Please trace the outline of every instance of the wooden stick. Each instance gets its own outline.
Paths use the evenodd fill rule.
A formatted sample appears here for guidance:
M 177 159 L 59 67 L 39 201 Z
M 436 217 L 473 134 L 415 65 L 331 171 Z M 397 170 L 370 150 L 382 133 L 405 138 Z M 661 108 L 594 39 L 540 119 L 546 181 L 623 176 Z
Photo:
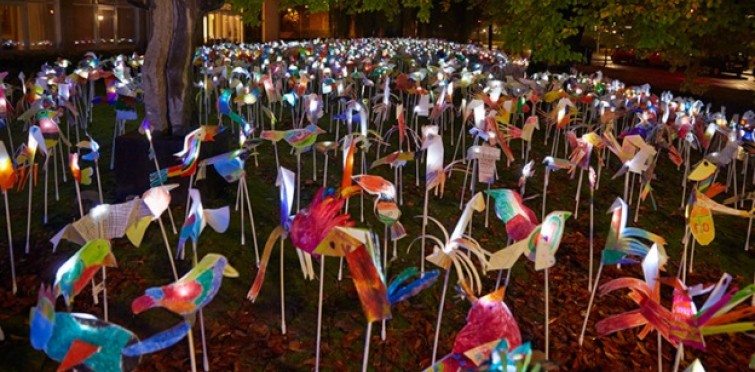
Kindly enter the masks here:
M 30 246 L 30 233 L 31 217 L 32 197 L 32 193 L 34 173 L 34 156 L 32 156 L 29 163 L 30 164 L 29 169 L 29 178 L 28 182 L 29 190 L 28 204 L 27 217 L 27 235 L 25 249 L 25 253 L 28 254 Z
M 581 189 L 583 181 L 584 171 L 584 169 L 580 169 L 580 173 L 578 181 L 578 185 L 575 198 L 575 207 L 574 218 L 577 219 L 578 215 L 580 198 L 581 194 Z
M 316 350 L 315 371 L 318 372 L 319 371 L 321 348 L 321 341 L 322 319 L 323 296 L 324 278 L 325 256 L 323 255 L 320 262 L 320 281 L 319 285 L 318 306 L 317 330 L 316 343 Z
M 543 198 L 541 216 L 541 221 L 543 221 L 545 216 L 546 210 L 547 195 L 547 191 L 549 180 L 550 168 L 546 167 L 544 180 L 543 193 Z
M 661 332 L 657 332 L 657 355 L 658 371 L 661 372 L 663 371 L 662 358 L 662 337 L 660 333 Z
M 79 183 L 76 179 L 74 182 L 77 196 L 78 205 L 80 213 L 80 218 L 84 218 L 84 212 L 82 200 Z
M 163 239 L 169 259 L 174 277 L 177 282 L 178 278 L 177 272 L 174 260 L 172 253 L 171 247 L 168 240 L 166 232 L 165 227 L 161 219 L 161 216 L 158 216 L 157 220 L 160 228 Z
M 489 215 L 490 207 L 489 209 L 490 201 L 490 194 L 491 186 L 492 182 L 488 182 L 487 189 L 488 193 L 486 195 L 486 201 L 485 214 L 484 227 L 487 229 L 489 226 Z
M 747 236 L 744 249 L 745 251 L 749 251 L 750 239 L 753 222 L 753 217 L 749 217 L 748 227 L 747 232 Z M 751 209 L 755 209 L 755 200 L 754 198 L 751 204 Z M 755 298 L 755 296 L 752 297 Z
M 680 367 L 680 363 L 683 358 L 684 350 L 684 346 L 681 342 L 677 348 L 673 370 L 674 372 L 678 372 Z
M 242 209 L 240 215 L 240 244 L 245 245 L 244 217 L 243 202 L 244 194 L 241 189 L 242 185 L 242 177 L 237 184 L 237 196 L 234 210 L 238 212 L 239 204 L 242 204 Z
M 199 311 L 200 328 L 202 344 L 203 354 L 203 367 L 205 372 L 209 371 L 209 362 L 207 354 L 206 338 L 205 334 L 205 330 L 203 316 L 203 312 L 201 308 Z M 196 267 L 198 263 L 197 251 L 196 246 L 196 241 L 192 239 L 193 259 L 193 266 Z
M 188 342 L 189 344 L 191 372 L 195 372 L 197 371 L 196 362 L 196 358 L 193 339 L 193 333 L 191 328 L 187 335 Z
M 448 285 L 450 274 L 450 267 L 446 272 L 439 305 L 436 325 L 436 329 L 433 346 L 433 350 L 432 355 L 431 364 L 435 364 L 437 357 L 437 351 L 440 331 L 445 300 Z
M 296 208 L 297 214 L 300 210 L 301 184 L 301 151 L 297 149 L 296 150 L 297 166 L 296 183 L 297 181 L 296 198 Z
M 689 268 L 689 273 L 692 273 L 693 271 L 694 256 L 695 252 L 696 244 L 696 239 L 692 239 L 692 245 L 690 253 Z
M 286 333 L 285 306 L 285 301 L 284 278 L 284 240 L 282 237 L 280 240 L 280 285 L 281 307 L 281 331 L 284 336 Z
M 549 359 L 549 272 L 548 268 L 545 268 L 545 353 L 546 359 Z
M 153 159 L 156 171 L 159 175 L 160 167 L 158 162 L 157 157 L 152 140 L 151 133 L 148 138 L 150 149 L 150 153 L 154 155 Z M 172 229 L 174 235 L 177 234 L 177 231 L 173 216 L 170 208 L 167 208 L 167 210 Z M 160 177 L 160 181 L 161 187 L 164 183 Z
M 47 164 L 49 163 L 45 162 L 44 173 L 45 173 L 44 180 L 44 207 L 43 224 L 45 225 L 47 224 L 48 216 L 48 184 L 49 174 Z M 55 154 L 54 149 L 52 149 L 53 155 Z M 54 159 L 52 163 L 55 163 Z
M 365 343 L 363 355 L 362 372 L 366 372 L 369 358 L 370 341 L 371 337 L 372 326 L 372 322 L 368 322 L 367 327 L 365 339 Z
M 260 263 L 259 254 L 258 243 L 256 233 L 256 226 L 255 226 L 253 210 L 249 196 L 248 185 L 245 179 L 246 175 L 240 179 L 243 183 L 242 190 L 245 196 L 244 198 L 246 202 L 247 210 L 249 214 L 250 223 L 252 232 L 252 237 L 255 251 L 256 265 L 258 268 Z
M 590 257 L 589 262 L 588 286 L 588 290 L 592 290 L 593 263 L 594 257 L 594 201 L 593 190 L 591 190 L 590 201 L 590 221 L 589 244 L 589 253 Z
M 106 282 L 106 268 L 104 265 L 102 268 L 102 284 L 103 298 L 103 302 L 104 316 L 106 322 L 109 318 L 108 313 L 109 315 L 108 306 L 108 300 Z
M 7 230 L 8 235 L 9 251 L 9 258 L 11 266 L 12 282 L 12 293 L 15 295 L 17 292 L 17 286 L 15 270 L 15 266 L 12 237 L 11 222 L 9 210 L 9 205 L 8 201 L 7 190 L 4 190 L 3 193 L 5 205 L 5 211 Z
M 595 285 L 592 287 L 591 294 L 588 304 L 587 312 L 585 316 L 579 339 L 579 345 L 582 346 L 587 325 L 593 303 L 598 286 L 601 273 L 602 273 L 603 264 L 601 260 L 596 276 L 595 281 Z
M 426 231 L 428 220 L 428 208 L 429 194 L 429 190 L 426 190 L 425 194 L 423 210 L 422 228 L 421 247 L 420 258 L 421 262 L 420 265 L 421 269 L 421 274 L 424 275 L 425 271 L 425 260 L 426 236 Z
M 383 265 L 382 270 L 383 268 L 384 277 L 387 277 L 387 260 L 388 238 L 388 226 L 387 223 L 384 227 L 383 251 Z M 381 340 L 384 341 L 386 340 L 386 319 L 382 320 L 381 336 Z
M 100 173 L 98 164 L 98 160 L 95 160 L 95 164 L 96 178 L 98 188 L 99 200 L 100 204 L 104 204 L 103 194 L 102 189 Z

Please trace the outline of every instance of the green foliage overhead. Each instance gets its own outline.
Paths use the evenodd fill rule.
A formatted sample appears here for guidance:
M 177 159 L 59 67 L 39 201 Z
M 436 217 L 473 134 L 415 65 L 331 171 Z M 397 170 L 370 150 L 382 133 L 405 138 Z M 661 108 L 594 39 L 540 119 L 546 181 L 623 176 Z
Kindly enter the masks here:
M 289 7 L 308 6 L 309 11 L 314 12 L 328 11 L 332 9 L 351 14 L 365 12 L 383 12 L 389 20 L 398 15 L 402 8 L 414 8 L 418 9 L 418 19 L 425 23 L 430 21 L 430 13 L 433 6 L 433 0 L 358 0 L 354 1 L 348 0 L 279 0 L 279 8 L 284 9 Z M 228 0 L 227 2 L 232 5 L 233 9 L 241 13 L 244 22 L 251 25 L 257 25 L 261 22 L 260 14 L 264 0 Z
M 279 0 L 279 8 L 307 6 L 311 12 L 336 10 L 345 14 L 365 12 L 382 12 L 390 20 L 406 8 L 416 9 L 418 21 L 426 23 L 431 21 L 431 12 L 434 8 L 447 11 L 452 3 L 462 3 L 481 17 L 483 24 L 497 25 L 497 37 L 502 42 L 506 51 L 512 53 L 532 53 L 532 61 L 558 64 L 581 60 L 582 55 L 573 49 L 575 38 L 578 43 L 585 30 L 600 30 L 605 33 L 618 29 L 622 45 L 635 48 L 642 55 L 662 50 L 665 59 L 674 66 L 693 66 L 705 57 L 728 55 L 741 52 L 751 56 L 755 55 L 755 1 L 702 0 L 500 0 L 493 2 L 484 0 Z M 228 0 L 243 16 L 245 23 L 259 24 L 263 0 Z

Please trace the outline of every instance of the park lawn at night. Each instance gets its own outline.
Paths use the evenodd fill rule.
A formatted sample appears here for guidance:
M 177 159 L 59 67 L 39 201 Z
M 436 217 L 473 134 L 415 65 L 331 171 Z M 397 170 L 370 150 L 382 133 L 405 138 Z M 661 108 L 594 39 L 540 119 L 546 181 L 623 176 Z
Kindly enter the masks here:
M 223 191 L 206 192 L 205 180 L 199 182 L 205 208 L 231 207 L 231 227 L 222 235 L 207 228 L 199 239 L 198 254 L 217 253 L 225 255 L 241 277 L 225 279 L 217 296 L 204 310 L 211 367 L 216 370 L 309 370 L 314 364 L 318 281 L 304 281 L 290 240 L 285 246 L 287 334 L 281 336 L 278 251 L 274 250 L 263 289 L 255 304 L 245 298 L 257 270 L 248 221 L 245 227 L 246 245 L 240 245 L 240 217 L 234 208 L 236 184 L 225 185 Z M 567 219 L 565 235 L 550 274 L 551 360 L 563 370 L 654 367 L 657 343 L 654 335 L 639 341 L 636 330 L 625 331 L 596 339 L 594 322 L 636 307 L 623 290 L 596 299 L 584 345 L 580 348 L 577 341 L 588 299 L 587 280 L 589 256 L 589 193 L 585 179 L 578 218 Z M 56 202 L 51 182 L 48 225 L 42 225 L 44 173 L 40 170 L 39 184 L 35 187 L 30 254 L 23 254 L 28 189 L 9 192 L 19 288 L 17 296 L 11 295 L 8 253 L 1 253 L 0 323 L 7 339 L 0 343 L 0 357 L 4 369 L 28 371 L 53 370 L 58 364 L 30 346 L 28 314 L 36 302 L 40 283 L 52 283 L 57 267 L 80 247 L 64 241 L 53 254 L 49 240 L 61 227 L 78 217 L 73 180 L 60 184 L 60 200 Z M 136 317 L 131 313 L 130 302 L 147 288 L 173 282 L 159 228 L 152 223 L 138 249 L 122 238 L 111 242 L 119 267 L 107 270 L 110 321 L 130 329 L 143 339 L 178 323 L 179 317 L 156 308 Z M 394 307 L 386 341 L 380 341 L 380 323 L 373 326 L 370 365 L 378 370 L 416 370 L 429 366 L 438 304 L 442 285 L 442 280 L 420 295 Z M 366 321 L 345 264 L 342 282 L 338 280 L 338 259 L 326 260 L 322 358 L 323 370 L 356 370 L 361 364 Z M 740 288 L 752 282 L 755 250 L 743 251 L 748 219 L 715 215 L 716 240 L 708 247 L 696 247 L 693 272 L 687 276 L 687 284 L 714 284 L 725 271 L 734 276 L 733 283 Z M 659 210 L 654 211 L 649 199 L 642 203 L 639 223 L 633 223 L 636 206 L 632 204 L 628 226 L 639 226 L 666 238 L 669 260 L 665 276 L 677 275 L 684 231 L 684 211 L 680 208 L 682 173 L 662 153 L 652 186 Z M 534 349 L 543 350 L 543 272 L 535 272 L 531 262 L 523 259 L 516 264 L 505 301 L 520 325 L 523 341 L 532 341 Z M 248 185 L 254 211 L 260 255 L 268 235 L 278 223 L 279 208 L 274 155 L 267 141 L 259 147 L 259 167 L 251 157 L 246 164 Z M 410 162 L 404 170 L 404 205 L 400 206 L 408 236 L 398 242 L 399 256 L 387 266 L 388 281 L 405 267 L 420 265 L 419 244 L 406 253 L 408 245 L 420 232 L 424 191 L 424 164 L 420 168 L 420 187 L 415 186 L 414 164 Z M 699 357 L 710 370 L 744 369 L 755 349 L 755 341 L 743 334 L 706 337 L 709 352 L 685 349 L 685 363 Z M 610 180 L 620 164 L 614 157 L 603 171 L 595 201 L 595 271 L 609 226 L 608 208 L 623 191 L 622 179 Z M 114 109 L 106 105 L 95 105 L 91 131 L 101 146 L 100 166 L 106 202 L 115 203 L 115 179 L 109 168 Z M 430 197 L 430 214 L 452 230 L 461 212 L 458 206 L 464 174 L 455 172 L 446 183 L 445 198 Z M 471 305 L 449 288 L 438 355 L 447 355 Z M 488 251 L 497 251 L 507 245 L 505 228 L 492 209 L 473 216 L 473 235 Z M 565 171 L 552 172 L 548 192 L 548 210 L 574 211 L 576 184 Z M 138 370 L 188 370 L 189 361 L 185 340 L 172 348 L 146 356 Z M 318 181 L 312 181 L 312 153 L 303 153 L 301 206 L 306 207 L 322 183 L 323 154 L 317 153 Z M 528 180 L 526 198 L 542 192 L 544 168 L 540 163 L 550 148 L 543 145 L 543 129 L 534 135 L 532 153 L 537 173 Z M 360 222 L 360 196 L 352 197 L 349 211 L 359 227 L 369 227 L 382 235 L 383 226 L 373 214 L 373 197 L 364 195 L 364 223 Z M 523 161 L 519 158 L 507 168 L 505 160 L 497 162 L 500 179 L 491 188 L 516 188 Z M 621 276 L 641 277 L 641 269 L 636 265 L 604 268 L 601 284 Z M 78 296 L 72 310 L 102 316 L 102 305 L 93 305 L 89 287 Z M 284 141 L 279 144 L 280 165 L 296 171 L 296 159 Z M 340 160 L 331 155 L 327 186 L 338 186 L 341 177 Z M 446 165 L 451 161 L 455 143 L 451 143 L 449 129 L 444 134 Z M 675 350 L 664 341 L 664 369 L 672 366 Z M 492 292 L 497 272 L 488 272 L 483 293 Z M 172 209 L 179 229 L 184 215 L 184 205 L 174 205 Z M 369 172 L 393 180 L 393 170 L 384 166 Z M 24 137 L 20 123 L 13 124 L 15 145 Z M 139 121 L 128 122 L 126 132 L 135 131 L 144 114 L 139 106 Z M 524 201 L 539 215 L 541 198 Z M 179 274 L 190 269 L 190 260 L 178 261 Z M 511 149 L 518 158 L 521 141 L 513 140 Z M 375 145 L 367 156 L 368 164 L 375 159 Z M 328 114 L 318 124 L 328 131 Z M 490 213 L 490 228 L 484 228 L 485 213 Z M 664 302 L 668 302 L 672 292 L 664 287 Z M 321 135 L 318 140 L 333 140 L 333 133 Z M 96 192 L 96 184 L 82 187 L 84 191 Z M 168 232 L 173 248 L 178 237 Z M 429 223 L 428 233 L 441 234 Z M 701 155 L 694 153 L 690 164 L 695 164 Z M 288 129 L 289 116 L 279 119 Z

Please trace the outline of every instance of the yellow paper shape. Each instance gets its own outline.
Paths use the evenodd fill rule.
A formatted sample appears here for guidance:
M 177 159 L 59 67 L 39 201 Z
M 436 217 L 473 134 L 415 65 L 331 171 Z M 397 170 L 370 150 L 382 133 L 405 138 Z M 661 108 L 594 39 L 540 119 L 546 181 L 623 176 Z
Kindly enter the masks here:
M 343 257 L 348 252 L 362 245 L 369 241 L 369 230 L 356 228 L 340 227 L 334 227 L 317 247 L 314 252 L 316 254 L 327 256 Z
M 126 235 L 129 240 L 134 246 L 139 247 L 142 241 L 147 228 L 152 220 L 152 216 L 147 216 L 140 219 L 135 223 L 130 226 L 126 231 Z
M 707 208 L 699 206 L 694 206 L 690 212 L 689 221 L 690 229 L 696 241 L 702 246 L 706 246 L 714 240 L 715 236 L 715 229 L 711 210 Z

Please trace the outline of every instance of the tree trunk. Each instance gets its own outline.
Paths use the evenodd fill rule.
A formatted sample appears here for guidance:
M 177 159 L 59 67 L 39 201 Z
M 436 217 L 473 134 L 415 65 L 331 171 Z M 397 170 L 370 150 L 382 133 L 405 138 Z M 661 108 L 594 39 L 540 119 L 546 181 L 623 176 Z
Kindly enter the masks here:
M 168 108 L 166 99 L 167 95 L 166 68 L 172 35 L 173 11 L 172 4 L 167 1 L 154 1 L 151 7 L 151 15 L 152 31 L 145 55 L 143 69 L 143 84 L 146 119 L 150 122 L 157 132 L 162 132 L 168 129 Z
M 197 29 L 197 21 L 201 16 L 198 0 L 161 0 L 152 2 L 152 34 L 146 51 L 143 71 L 144 81 L 144 97 L 146 116 L 157 131 L 180 135 L 185 133 L 191 120 L 194 104 L 191 92 L 192 85 L 191 76 L 191 60 L 195 46 L 194 42 Z

